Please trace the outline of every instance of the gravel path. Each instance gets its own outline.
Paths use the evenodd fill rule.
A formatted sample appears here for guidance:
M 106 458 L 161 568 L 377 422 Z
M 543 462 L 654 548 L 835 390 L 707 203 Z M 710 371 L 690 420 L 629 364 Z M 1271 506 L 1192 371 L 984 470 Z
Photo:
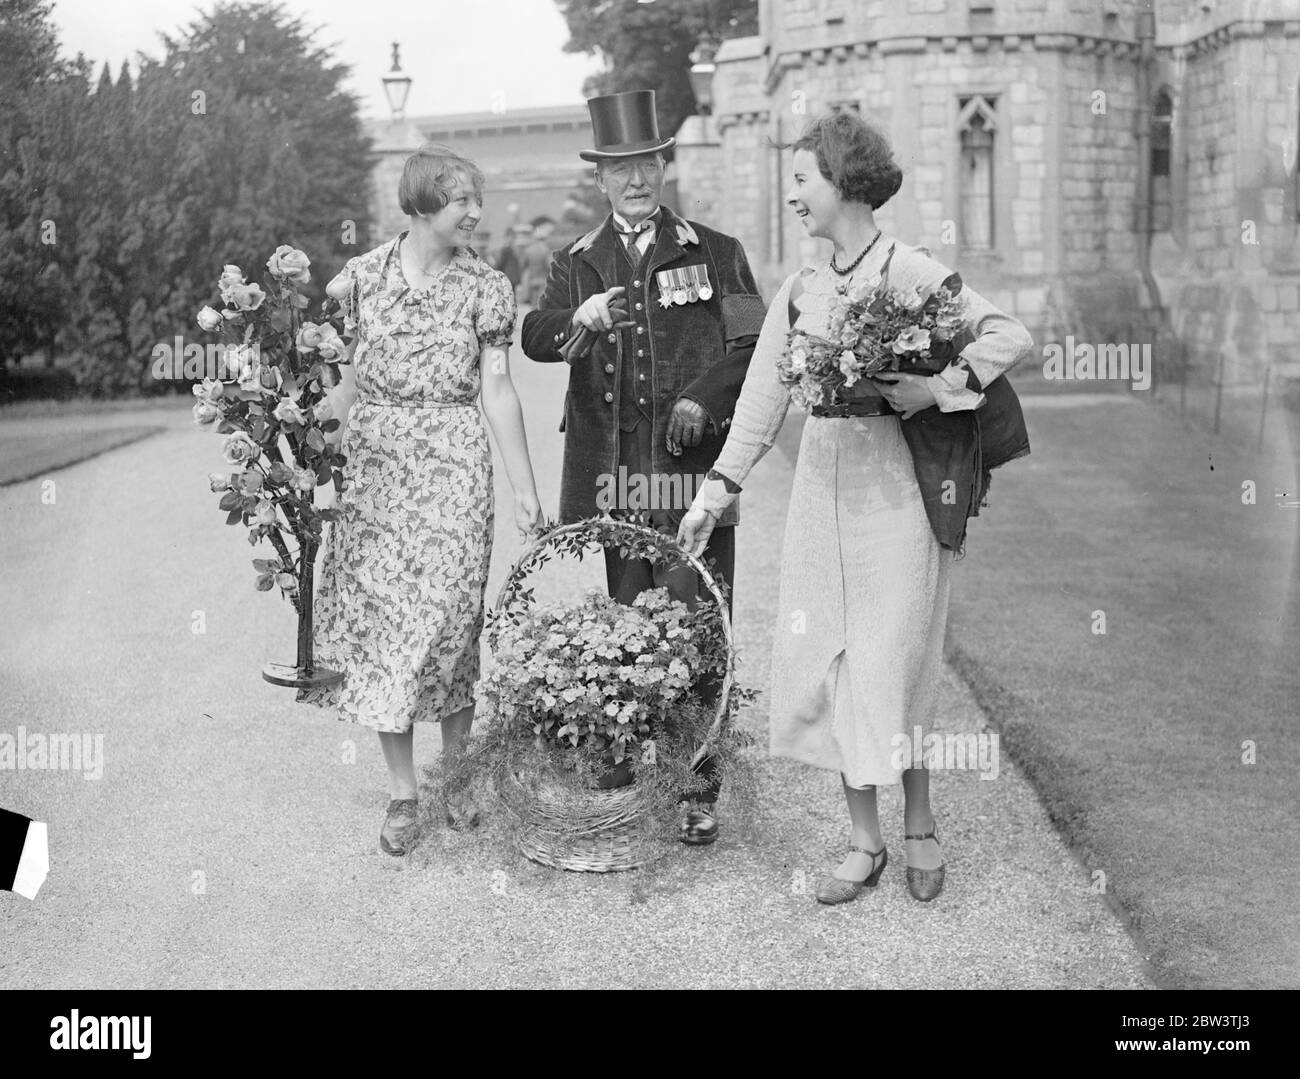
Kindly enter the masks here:
M 0 733 L 103 733 L 103 778 L 68 771 L 0 771 L 0 805 L 49 822 L 52 869 L 36 902 L 0 892 L 0 987 L 872 987 L 1143 988 L 1151 984 L 1131 942 L 1052 829 L 1032 789 L 1006 758 L 994 782 L 970 770 L 935 773 L 934 800 L 948 863 L 948 887 L 936 903 L 921 906 L 906 892 L 899 791 L 881 793 L 891 863 L 876 891 L 842 908 L 819 908 L 810 894 L 846 840 L 846 816 L 835 776 L 754 753 L 757 804 L 723 815 L 723 836 L 712 849 L 675 848 L 651 874 L 576 875 L 533 866 L 489 834 L 430 833 L 410 860 L 380 854 L 375 841 L 388 796 L 375 736 L 293 704 L 291 693 L 260 681 L 263 662 L 291 658 L 295 622 L 287 602 L 256 592 L 243 530 L 225 528 L 203 477 L 221 466 L 215 434 L 195 432 L 184 411 L 134 421 L 163 424 L 165 432 L 53 474 L 57 500 L 43 504 L 39 479 L 0 489 L 6 567 L 0 635 Z M 799 425 L 792 426 L 747 485 L 738 564 L 737 635 L 745 681 L 764 687 L 780 541 Z M 545 507 L 553 507 L 558 493 L 563 372 L 529 363 L 514 352 Z M 939 703 L 945 728 L 976 731 L 984 718 L 963 685 L 945 668 Z M 552 567 L 538 598 L 600 581 L 598 558 Z M 518 549 L 498 469 L 498 539 L 491 594 Z M 438 735 L 424 728 L 416 738 L 419 761 L 436 757 Z M 763 700 L 745 719 L 766 743 Z

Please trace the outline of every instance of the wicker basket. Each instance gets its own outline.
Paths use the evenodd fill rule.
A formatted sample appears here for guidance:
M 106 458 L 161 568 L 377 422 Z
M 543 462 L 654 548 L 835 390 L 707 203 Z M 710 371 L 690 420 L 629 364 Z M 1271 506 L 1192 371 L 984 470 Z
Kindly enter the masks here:
M 514 840 L 522 855 L 539 864 L 576 871 L 607 872 L 639 868 L 663 853 L 667 844 L 645 841 L 642 826 L 644 796 L 636 783 L 608 790 L 593 789 L 578 792 L 558 784 L 530 791 L 512 775 L 501 784 L 502 798 L 519 821 Z M 549 530 L 522 551 L 503 583 L 495 606 L 498 613 L 530 570 L 535 556 L 562 536 L 576 536 L 603 547 L 614 546 L 632 537 L 651 538 L 664 544 L 673 542 L 647 527 L 608 518 L 594 518 Z M 698 558 L 674 547 L 673 552 L 695 570 L 717 603 L 727 648 L 727 664 L 713 723 L 705 740 L 693 756 L 692 767 L 702 760 L 726 718 L 735 668 L 735 649 L 726 600 L 708 569 Z

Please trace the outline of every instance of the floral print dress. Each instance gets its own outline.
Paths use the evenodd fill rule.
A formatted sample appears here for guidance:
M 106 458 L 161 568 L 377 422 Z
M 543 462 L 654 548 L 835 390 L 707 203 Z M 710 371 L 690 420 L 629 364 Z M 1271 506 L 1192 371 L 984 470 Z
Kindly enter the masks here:
M 510 281 L 469 249 L 459 247 L 450 263 L 427 288 L 411 288 L 401 269 L 400 243 L 407 233 L 345 264 L 353 286 L 344 304 L 345 327 L 359 334 L 354 358 L 357 394 L 343 436 L 345 487 L 337 502 L 340 513 L 327 535 L 314 611 L 314 647 L 318 663 L 346 674 L 339 687 L 299 692 L 299 701 L 337 709 L 339 718 L 383 732 L 406 732 L 414 722 L 438 720 L 473 703 L 472 689 L 479 675 L 479 643 L 494 524 L 492 457 L 478 402 L 481 348 L 510 345 L 517 309 Z

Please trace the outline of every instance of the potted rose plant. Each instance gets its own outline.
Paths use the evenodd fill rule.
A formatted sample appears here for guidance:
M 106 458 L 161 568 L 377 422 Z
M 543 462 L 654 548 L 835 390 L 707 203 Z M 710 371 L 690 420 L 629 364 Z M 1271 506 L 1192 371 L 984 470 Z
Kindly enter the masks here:
M 313 564 L 321 542 L 323 522 L 333 519 L 335 511 L 315 505 L 315 489 L 331 482 L 341 491 L 344 456 L 324 437 L 339 427 L 328 402 L 328 391 L 337 384 L 347 350 L 337 303 L 327 299 L 316 322 L 302 317 L 310 303 L 301 288 L 310 281 L 310 261 L 304 252 L 282 244 L 268 261 L 263 283 L 250 283 L 238 266 L 226 265 L 218 282 L 222 309 L 205 306 L 196 317 L 202 330 L 220 335 L 226 343 L 221 370 L 194 386 L 194 421 L 225 436 L 221 451 L 230 469 L 209 474 L 209 482 L 229 525 L 246 527 L 250 546 L 268 540 L 276 556 L 253 559 L 257 590 L 279 589 L 298 613 L 297 660 L 293 665 L 270 663 L 262 670 L 265 679 L 276 684 L 305 688 L 338 683 L 343 675 L 316 667 L 312 655 Z

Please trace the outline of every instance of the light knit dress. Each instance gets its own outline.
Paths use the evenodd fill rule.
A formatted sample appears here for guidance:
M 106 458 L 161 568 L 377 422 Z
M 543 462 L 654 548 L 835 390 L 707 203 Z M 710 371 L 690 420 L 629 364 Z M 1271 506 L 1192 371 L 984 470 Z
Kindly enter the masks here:
M 774 755 L 841 772 L 852 787 L 899 783 L 907 761 L 899 750 L 915 729 L 930 730 L 930 706 L 939 671 L 948 605 L 952 552 L 941 548 L 931 529 L 897 415 L 841 418 L 807 417 L 790 497 L 781 568 L 779 605 L 771 666 L 770 751 Z M 892 245 L 888 274 L 894 287 L 932 292 L 951 272 L 924 251 L 884 236 L 849 278 L 831 272 L 828 261 L 816 262 L 787 279 L 770 307 L 738 401 L 729 437 L 714 467 L 739 484 L 776 440 L 791 399 L 775 373 L 789 327 L 788 302 L 796 276 L 804 288 L 796 300 L 799 328 L 823 336 L 836 286 L 877 282 Z M 942 411 L 979 407 L 984 395 L 965 386 L 967 364 L 984 386 L 1014 365 L 1032 342 L 1023 326 L 965 287 L 969 329 L 977 335 L 955 366 L 929 380 Z M 693 505 L 718 514 L 731 498 L 719 480 L 704 483 Z

